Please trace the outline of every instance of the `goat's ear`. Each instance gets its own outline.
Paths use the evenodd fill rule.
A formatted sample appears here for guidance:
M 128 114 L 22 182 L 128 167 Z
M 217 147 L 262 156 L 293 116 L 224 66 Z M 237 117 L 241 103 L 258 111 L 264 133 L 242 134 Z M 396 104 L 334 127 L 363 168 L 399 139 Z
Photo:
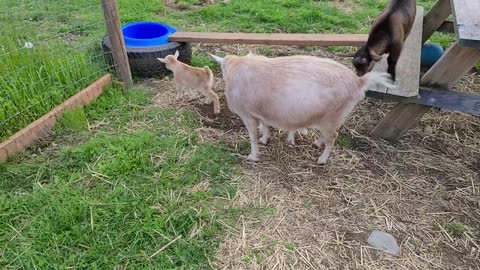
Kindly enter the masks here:
M 165 63 L 166 63 L 166 59 L 162 58 L 157 58 L 160 62 Z
M 218 57 L 220 56 L 213 55 L 209 53 L 208 53 L 215 61 L 221 65 L 223 65 L 224 61 L 224 58 Z
M 375 61 L 380 61 L 382 58 L 382 56 L 377 54 L 373 49 L 370 49 L 369 51 L 371 58 Z
M 179 55 L 179 51 L 177 49 L 174 55 L 176 59 L 177 59 Z

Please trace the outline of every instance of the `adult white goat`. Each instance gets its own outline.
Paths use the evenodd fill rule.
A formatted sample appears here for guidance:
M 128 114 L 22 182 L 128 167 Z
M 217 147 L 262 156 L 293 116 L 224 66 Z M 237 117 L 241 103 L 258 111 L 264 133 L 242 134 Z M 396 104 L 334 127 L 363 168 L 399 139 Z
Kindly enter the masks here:
M 351 70 L 345 66 L 332 60 L 309 56 L 296 56 L 272 58 L 261 56 L 248 55 L 243 57 L 235 56 L 227 56 L 223 58 L 211 55 L 221 66 L 223 77 L 226 83 L 225 95 L 229 109 L 240 116 L 247 128 L 251 144 L 251 152 L 247 159 L 254 161 L 259 161 L 258 136 L 257 128 L 259 121 L 267 128 L 272 127 L 292 131 L 308 128 L 318 129 L 322 135 L 315 143 L 320 147 L 324 144 L 325 148 L 318 160 L 318 164 L 326 164 L 338 135 L 337 131 L 358 102 L 364 98 L 366 90 L 377 83 L 390 87 L 395 87 L 391 84 L 387 73 L 370 72 L 360 78 Z

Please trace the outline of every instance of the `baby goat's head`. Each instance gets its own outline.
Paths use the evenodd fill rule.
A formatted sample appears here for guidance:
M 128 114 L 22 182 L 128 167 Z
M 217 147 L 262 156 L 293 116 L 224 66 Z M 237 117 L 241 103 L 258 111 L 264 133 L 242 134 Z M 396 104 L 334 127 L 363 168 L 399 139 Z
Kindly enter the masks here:
M 366 47 L 368 46 L 364 46 L 359 49 L 355 54 L 353 58 L 352 62 L 356 70 L 358 76 L 362 76 L 367 73 L 371 71 L 373 68 L 374 64 L 382 59 L 383 58 L 374 51 L 375 50 L 369 49 Z
M 177 50 L 174 55 L 168 55 L 164 58 L 157 58 L 160 62 L 165 63 L 166 68 L 170 70 L 172 70 L 172 67 L 177 63 L 177 59 L 179 55 L 179 51 Z

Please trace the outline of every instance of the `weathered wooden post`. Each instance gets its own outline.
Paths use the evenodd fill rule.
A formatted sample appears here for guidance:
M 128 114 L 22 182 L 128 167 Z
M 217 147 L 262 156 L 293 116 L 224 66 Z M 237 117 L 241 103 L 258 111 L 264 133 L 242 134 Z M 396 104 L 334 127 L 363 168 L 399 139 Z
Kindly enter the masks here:
M 110 40 L 112 57 L 114 62 L 119 79 L 123 82 L 125 87 L 129 88 L 133 86 L 133 82 L 130 68 L 126 49 L 118 11 L 117 0 L 101 0 L 102 7 L 108 36 Z

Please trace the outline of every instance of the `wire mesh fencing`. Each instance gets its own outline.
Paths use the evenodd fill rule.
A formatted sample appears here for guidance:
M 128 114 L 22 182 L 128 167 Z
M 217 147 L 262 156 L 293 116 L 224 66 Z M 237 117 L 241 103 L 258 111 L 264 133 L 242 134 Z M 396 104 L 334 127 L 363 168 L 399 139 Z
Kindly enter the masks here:
M 103 15 L 102 6 L 98 0 L 1 0 L 0 6 L 0 142 L 6 139 L 84 88 L 105 74 L 115 70 L 115 66 L 110 58 L 110 54 L 102 50 L 101 39 L 105 34 L 105 21 Z

